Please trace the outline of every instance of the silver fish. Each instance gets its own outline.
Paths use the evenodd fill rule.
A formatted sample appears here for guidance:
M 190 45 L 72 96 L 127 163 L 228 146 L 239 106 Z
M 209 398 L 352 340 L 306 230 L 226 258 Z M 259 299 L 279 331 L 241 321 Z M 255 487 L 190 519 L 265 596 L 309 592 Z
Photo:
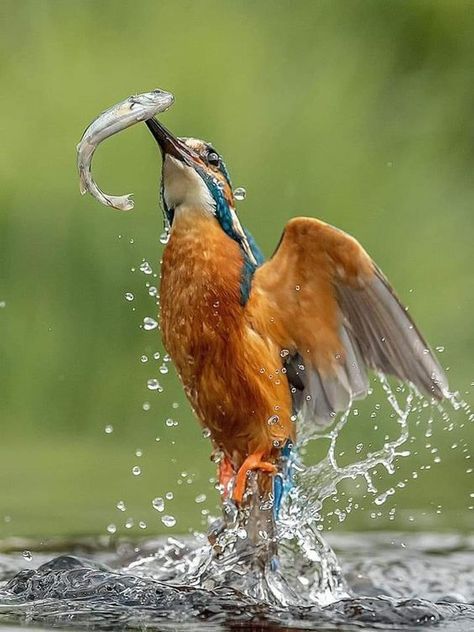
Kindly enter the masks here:
M 105 205 L 121 210 L 130 210 L 135 206 L 130 194 L 119 196 L 108 195 L 98 187 L 92 177 L 91 170 L 92 157 L 98 145 L 105 139 L 120 131 L 129 127 L 138 122 L 145 121 L 169 108 L 174 101 L 174 96 L 170 93 L 157 89 L 153 91 L 131 96 L 106 110 L 95 119 L 85 131 L 77 147 L 77 163 L 80 179 L 80 191 L 83 196 L 87 191 L 100 202 Z

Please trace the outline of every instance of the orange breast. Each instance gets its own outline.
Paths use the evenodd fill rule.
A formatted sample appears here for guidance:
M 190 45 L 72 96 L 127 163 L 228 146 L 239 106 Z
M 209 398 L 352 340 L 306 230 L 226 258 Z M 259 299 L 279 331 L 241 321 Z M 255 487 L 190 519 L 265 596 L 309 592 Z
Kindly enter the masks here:
M 184 386 L 187 395 L 202 425 L 208 427 L 214 441 L 238 467 L 248 454 L 260 450 L 270 453 L 292 435 L 291 400 L 287 379 L 282 370 L 280 348 L 272 338 L 258 334 L 253 325 L 255 318 L 240 302 L 240 284 L 243 259 L 238 244 L 224 233 L 216 219 L 198 209 L 185 209 L 178 212 L 174 221 L 170 239 L 163 255 L 161 290 L 161 321 L 164 343 L 173 360 Z

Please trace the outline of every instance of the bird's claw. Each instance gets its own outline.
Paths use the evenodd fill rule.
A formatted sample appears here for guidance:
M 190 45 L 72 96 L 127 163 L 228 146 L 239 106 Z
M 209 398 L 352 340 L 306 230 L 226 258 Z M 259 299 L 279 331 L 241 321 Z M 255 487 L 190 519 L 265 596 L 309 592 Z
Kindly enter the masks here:
M 237 472 L 233 494 L 233 499 L 236 503 L 241 504 L 244 496 L 246 485 L 248 472 L 255 470 L 259 470 L 271 474 L 277 474 L 277 467 L 273 464 L 266 461 L 262 461 L 263 452 L 256 452 L 247 457 Z

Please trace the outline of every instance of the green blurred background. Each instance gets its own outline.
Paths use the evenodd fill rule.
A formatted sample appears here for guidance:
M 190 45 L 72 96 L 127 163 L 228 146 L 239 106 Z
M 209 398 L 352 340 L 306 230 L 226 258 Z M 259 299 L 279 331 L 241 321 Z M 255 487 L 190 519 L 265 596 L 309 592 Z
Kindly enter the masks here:
M 175 133 L 210 139 L 224 156 L 235 186 L 245 186 L 248 194 L 237 210 L 268 256 L 272 252 L 286 221 L 297 213 L 318 216 L 356 235 L 387 273 L 433 346 L 446 348 L 440 357 L 454 386 L 469 402 L 474 348 L 472 263 L 474 184 L 474 6 L 472 2 L 317 0 L 243 1 L 1 0 L 0 75 L 2 89 L 0 177 L 0 536 L 105 533 L 107 525 L 116 524 L 117 534 L 169 532 L 150 502 L 172 491 L 164 512 L 177 517 L 176 532 L 202 527 L 208 512 L 217 513 L 207 441 L 202 438 L 173 371 L 160 373 L 163 351 L 157 331 L 143 331 L 143 318 L 157 313 L 145 284 L 159 281 L 138 271 L 144 258 L 159 272 L 162 220 L 157 201 L 161 157 L 144 124 L 108 140 L 98 151 L 94 164 L 95 178 L 108 193 L 135 192 L 135 212 L 117 213 L 79 194 L 74 149 L 85 127 L 100 111 L 131 94 L 160 87 L 175 93 L 176 104 L 162 119 Z M 353 512 L 344 523 L 332 522 L 333 500 L 327 506 L 326 528 L 469 528 L 474 521 L 470 448 L 474 432 L 464 413 L 449 412 L 453 426 L 435 414 L 432 437 L 425 437 L 426 423 L 413 424 L 412 456 L 402 459 L 394 476 L 375 474 L 380 492 L 406 478 L 410 483 L 377 508 L 362 486 L 351 491 L 362 510 Z M 344 431 L 347 446 L 393 434 L 393 420 L 379 415 L 377 431 L 370 415 L 375 401 L 368 401 Z M 145 385 L 149 378 L 160 378 L 164 392 L 150 392 Z M 125 512 L 116 508 L 117 501 L 125 502 Z

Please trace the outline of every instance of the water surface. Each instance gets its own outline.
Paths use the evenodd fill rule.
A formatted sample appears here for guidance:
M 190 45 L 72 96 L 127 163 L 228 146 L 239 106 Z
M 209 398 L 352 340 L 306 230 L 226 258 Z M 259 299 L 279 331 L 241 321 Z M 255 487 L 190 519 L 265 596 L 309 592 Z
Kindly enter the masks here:
M 4 625 L 34 625 L 49 628 L 185 630 L 352 630 L 369 629 L 466 631 L 474 629 L 474 537 L 456 534 L 404 533 L 383 533 L 331 534 L 329 543 L 336 553 L 342 574 L 345 594 L 326 605 L 278 605 L 270 600 L 251 597 L 230 581 L 206 587 L 180 583 L 180 577 L 189 579 L 189 559 L 202 559 L 206 543 L 204 536 L 189 538 L 150 539 L 137 542 L 121 540 L 112 544 L 105 538 L 68 542 L 60 541 L 3 543 L 0 559 L 0 623 Z M 307 561 L 299 565 L 295 556 L 293 571 L 303 599 L 308 589 L 312 570 Z M 266 569 L 268 580 L 273 571 Z

